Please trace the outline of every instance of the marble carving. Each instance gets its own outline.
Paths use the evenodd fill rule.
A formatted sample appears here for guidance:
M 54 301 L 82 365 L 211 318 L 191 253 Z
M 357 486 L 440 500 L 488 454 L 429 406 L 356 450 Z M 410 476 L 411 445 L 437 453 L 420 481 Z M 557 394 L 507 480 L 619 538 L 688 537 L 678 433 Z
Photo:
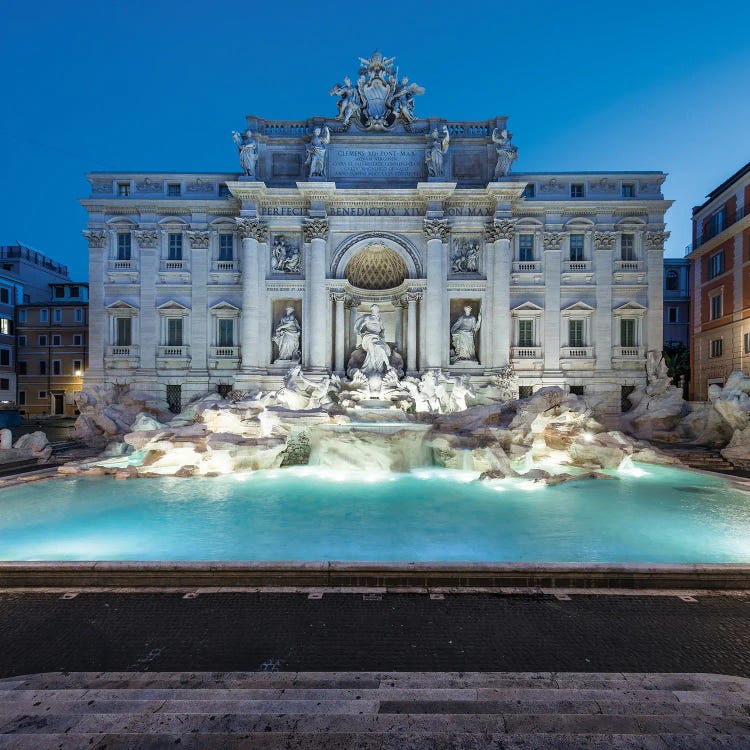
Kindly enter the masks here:
M 451 272 L 455 274 L 470 273 L 475 274 L 479 272 L 480 240 L 472 238 L 461 238 L 455 240 L 451 260 Z
M 326 174 L 326 155 L 327 151 L 326 147 L 330 141 L 330 132 L 328 127 L 321 128 L 317 126 L 313 132 L 310 142 L 307 147 L 307 154 L 305 164 L 309 169 L 309 178 L 325 178 Z
M 477 362 L 476 338 L 481 325 L 481 314 L 474 316 L 472 312 L 472 307 L 467 305 L 463 313 L 451 327 L 451 365 L 460 361 L 471 362 Z
M 258 145 L 251 132 L 248 129 L 242 137 L 236 130 L 232 132 L 233 139 L 236 144 L 238 149 L 241 167 L 245 176 L 256 179 L 256 167 L 258 159 Z
M 428 137 L 428 144 L 426 150 L 425 159 L 430 177 L 442 177 L 444 173 L 444 160 L 448 150 L 450 138 L 449 132 L 446 126 L 444 126 L 441 133 L 435 127 Z
M 276 328 L 272 339 L 277 348 L 278 354 L 275 363 L 300 362 L 300 349 L 301 327 L 294 313 L 294 307 L 286 307 L 285 313 L 281 318 Z
M 279 273 L 297 274 L 300 272 L 301 260 L 301 254 L 298 240 L 294 240 L 280 234 L 275 236 L 272 251 L 272 270 Z
M 500 130 L 494 128 L 492 135 L 492 140 L 496 147 L 497 159 L 494 175 L 494 180 L 499 181 L 510 173 L 513 163 L 518 157 L 518 149 L 511 144 L 512 135 L 506 129 Z

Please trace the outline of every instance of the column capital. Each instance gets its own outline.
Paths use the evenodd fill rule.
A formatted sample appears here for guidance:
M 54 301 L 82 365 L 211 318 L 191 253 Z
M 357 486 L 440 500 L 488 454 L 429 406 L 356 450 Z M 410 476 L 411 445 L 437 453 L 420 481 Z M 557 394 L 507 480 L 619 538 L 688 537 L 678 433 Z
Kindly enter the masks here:
M 257 219 L 250 219 L 242 217 L 236 217 L 235 220 L 242 239 L 254 239 L 259 242 L 264 242 L 268 236 L 268 228 L 265 223 Z
M 415 303 L 420 301 L 423 295 L 423 290 L 416 288 L 411 288 L 404 294 L 403 299 L 408 303 Z
M 344 303 L 346 308 L 357 308 L 361 303 L 361 298 L 356 297 L 346 293 Z
M 447 220 L 443 219 L 433 219 L 425 218 L 423 228 L 424 233 L 428 241 L 430 240 L 437 239 L 443 241 L 447 240 L 449 232 L 449 225 Z
M 608 250 L 613 248 L 617 233 L 612 231 L 595 231 L 593 237 L 593 242 L 595 250 Z
M 671 232 L 665 231 L 647 231 L 645 234 L 645 242 L 648 250 L 662 250 L 664 242 L 669 238 Z
M 544 232 L 542 236 L 544 249 L 547 251 L 560 250 L 565 234 L 562 232 Z
M 515 220 L 503 219 L 493 221 L 491 224 L 486 225 L 485 230 L 485 236 L 488 242 L 495 242 L 501 239 L 512 240 L 516 229 L 516 224 Z
M 191 244 L 191 248 L 196 249 L 207 249 L 209 246 L 209 241 L 210 235 L 208 231 L 188 231 L 187 234 Z
M 89 248 L 102 248 L 106 246 L 107 232 L 102 230 L 85 230 L 83 233 L 84 237 L 88 240 Z
M 309 218 L 303 220 L 303 233 L 304 241 L 308 243 L 315 239 L 321 239 L 326 240 L 328 235 L 329 224 L 327 219 L 323 218 Z
M 133 233 L 137 244 L 141 248 L 154 248 L 158 246 L 159 234 L 156 230 L 140 230 Z
M 339 289 L 329 290 L 329 296 L 332 302 L 339 302 L 344 303 L 347 299 L 347 295 L 344 290 Z

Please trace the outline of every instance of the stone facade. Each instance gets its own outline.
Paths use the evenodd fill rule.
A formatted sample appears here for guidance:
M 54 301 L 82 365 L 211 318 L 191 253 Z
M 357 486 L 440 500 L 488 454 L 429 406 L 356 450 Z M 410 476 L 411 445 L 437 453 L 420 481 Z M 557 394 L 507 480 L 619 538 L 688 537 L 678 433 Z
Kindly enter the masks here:
M 484 380 L 511 363 L 524 393 L 543 385 L 568 385 L 608 395 L 611 410 L 619 409 L 621 387 L 645 383 L 645 353 L 662 347 L 664 211 L 671 205 L 662 196 L 663 172 L 509 173 L 518 155 L 503 117 L 474 123 L 415 117 L 412 107 L 421 87 L 395 81 L 390 61 L 374 56 L 363 63 L 358 84 L 338 84 L 339 115 L 291 122 L 248 117 L 245 136 L 234 135 L 242 163 L 242 174 L 90 173 L 91 195 L 82 202 L 89 215 L 91 310 L 89 383 L 136 383 L 140 391 L 182 402 L 209 390 L 277 388 L 290 365 L 298 361 L 305 372 L 347 374 L 361 367 L 367 343 L 357 324 L 378 305 L 379 344 L 405 374 L 435 368 Z M 302 329 L 296 356 L 294 322 Z M 284 315 L 291 326 L 278 333 Z
M 724 385 L 733 371 L 750 371 L 750 250 L 750 162 L 711 192 L 703 204 L 693 209 L 693 242 L 686 250 L 691 266 L 692 328 L 693 340 L 691 348 L 691 399 L 706 400 L 710 384 Z

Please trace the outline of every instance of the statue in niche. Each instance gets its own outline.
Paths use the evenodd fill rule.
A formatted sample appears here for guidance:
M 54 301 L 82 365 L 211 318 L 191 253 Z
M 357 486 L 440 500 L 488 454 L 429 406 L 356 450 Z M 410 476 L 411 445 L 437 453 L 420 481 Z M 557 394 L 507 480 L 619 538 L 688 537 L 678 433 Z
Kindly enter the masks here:
M 518 149 L 511 142 L 512 136 L 505 128 L 501 131 L 495 128 L 492 134 L 492 140 L 496 147 L 497 157 L 497 161 L 494 174 L 494 180 L 497 181 L 510 173 L 513 162 L 518 158 Z
M 373 304 L 369 313 L 360 317 L 355 324 L 355 330 L 361 337 L 361 345 L 366 354 L 364 362 L 360 369 L 366 374 L 386 372 L 390 367 L 390 360 L 391 350 L 384 338 L 385 334 L 385 327 L 379 313 L 379 305 Z
M 430 177 L 436 177 L 443 176 L 444 166 L 444 157 L 447 152 L 450 138 L 447 126 L 444 125 L 441 135 L 436 127 L 428 137 L 428 143 L 426 151 L 425 159 Z
M 252 135 L 249 128 L 242 137 L 237 131 L 232 131 L 233 139 L 238 148 L 240 164 L 244 175 L 256 180 L 256 167 L 258 159 L 258 145 Z
M 301 260 L 301 256 L 299 245 L 290 241 L 283 235 L 278 235 L 274 237 L 274 244 L 272 250 L 272 269 L 277 272 L 295 274 L 300 272 Z
M 279 323 L 276 328 L 272 340 L 276 345 L 278 349 L 278 353 L 277 362 L 300 362 L 300 349 L 301 327 L 294 313 L 294 307 L 288 306 L 285 313 L 281 318 Z
M 309 166 L 309 177 L 314 177 L 325 178 L 325 171 L 326 147 L 330 141 L 330 132 L 327 126 L 323 128 L 315 127 L 311 140 L 307 147 L 307 154 L 305 166 Z
M 362 98 L 357 86 L 353 86 L 349 77 L 344 77 L 344 84 L 336 84 L 329 92 L 330 95 L 341 97 L 337 103 L 338 109 L 338 114 L 335 119 L 340 120 L 345 127 L 349 127 L 352 117 L 358 118 L 362 105 Z M 360 78 L 360 86 L 364 78 Z
M 454 246 L 454 252 L 451 258 L 451 273 L 478 273 L 479 269 L 479 262 L 480 246 L 478 241 L 471 239 L 457 240 Z
M 451 328 L 451 364 L 461 361 L 478 361 L 476 351 L 476 337 L 481 325 L 481 314 L 475 317 L 472 313 L 472 307 L 467 305 L 464 309 L 464 314 L 459 317 Z

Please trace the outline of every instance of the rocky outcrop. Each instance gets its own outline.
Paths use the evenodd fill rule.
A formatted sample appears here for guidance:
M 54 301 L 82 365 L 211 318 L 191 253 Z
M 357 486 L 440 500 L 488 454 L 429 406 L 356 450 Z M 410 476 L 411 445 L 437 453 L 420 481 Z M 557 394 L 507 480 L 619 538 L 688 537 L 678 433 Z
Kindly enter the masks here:
M 30 453 L 31 457 L 37 459 L 40 463 L 44 463 L 48 461 L 52 454 L 52 448 L 45 433 L 40 430 L 35 432 L 23 435 L 17 440 L 13 446 L 14 449 Z

